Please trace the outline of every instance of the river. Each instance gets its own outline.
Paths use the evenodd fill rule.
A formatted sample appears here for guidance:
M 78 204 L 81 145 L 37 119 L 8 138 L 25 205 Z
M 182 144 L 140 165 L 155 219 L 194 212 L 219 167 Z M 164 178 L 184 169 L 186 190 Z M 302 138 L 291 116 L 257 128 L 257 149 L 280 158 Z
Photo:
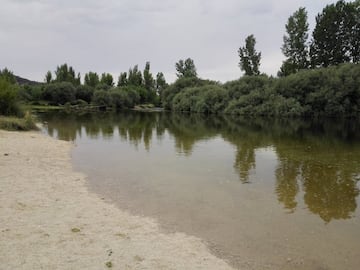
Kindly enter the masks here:
M 358 269 L 360 262 L 360 212 L 358 208 L 360 184 L 360 125 L 358 121 L 331 119 L 320 120 L 268 119 L 212 116 L 158 112 L 130 112 L 74 115 L 59 112 L 39 113 L 38 118 L 44 122 L 43 132 L 59 139 L 73 141 L 75 145 L 72 154 L 74 169 L 88 174 L 88 188 L 105 199 L 132 213 L 157 219 L 164 230 L 170 232 L 181 232 L 199 237 L 207 243 L 214 254 L 225 259 L 236 268 L 245 269 Z

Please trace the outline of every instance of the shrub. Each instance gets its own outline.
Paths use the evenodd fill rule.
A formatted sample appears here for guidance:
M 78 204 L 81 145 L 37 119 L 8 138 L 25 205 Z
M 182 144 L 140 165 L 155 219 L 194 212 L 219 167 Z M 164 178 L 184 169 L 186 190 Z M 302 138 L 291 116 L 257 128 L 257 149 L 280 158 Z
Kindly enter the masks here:
M 44 90 L 43 95 L 43 99 L 48 101 L 53 105 L 63 105 L 68 102 L 71 102 L 75 100 L 75 93 L 76 91 L 74 86 L 69 82 L 62 82 L 58 83 L 52 83 L 47 85 Z
M 23 115 L 23 113 L 19 106 L 18 101 L 18 88 L 15 84 L 11 84 L 7 79 L 1 76 L 0 77 L 0 114 L 3 115 L 14 115 L 19 116 Z
M 274 80 L 265 75 L 261 75 L 259 76 L 245 76 L 241 78 L 238 80 L 228 82 L 224 84 L 224 88 L 228 91 L 229 96 L 231 99 L 235 99 L 239 98 L 243 95 L 246 95 L 255 90 L 263 90 L 271 86 Z
M 103 107 L 111 107 L 112 105 L 112 100 L 110 95 L 108 91 L 102 90 L 96 90 L 94 93 L 93 99 L 92 102 L 96 105 Z
M 75 95 L 76 99 L 86 101 L 88 103 L 90 103 L 92 99 L 94 91 L 95 90 L 91 87 L 86 85 L 80 85 L 76 88 Z
M 181 77 L 168 87 L 162 92 L 162 104 L 165 109 L 172 109 L 172 102 L 174 98 L 178 93 L 187 88 L 204 86 L 207 85 L 217 85 L 218 83 L 213 81 L 205 80 L 200 79 L 196 77 Z
M 44 89 L 44 86 L 42 85 L 22 85 L 19 89 L 18 94 L 19 92 L 19 99 L 26 102 L 38 102 L 42 97 Z
M 175 96 L 173 100 L 172 105 L 173 110 L 178 111 L 184 111 L 206 113 L 221 113 L 227 105 L 228 100 L 227 91 L 220 86 L 216 85 L 207 85 L 207 86 L 187 88 L 180 92 Z

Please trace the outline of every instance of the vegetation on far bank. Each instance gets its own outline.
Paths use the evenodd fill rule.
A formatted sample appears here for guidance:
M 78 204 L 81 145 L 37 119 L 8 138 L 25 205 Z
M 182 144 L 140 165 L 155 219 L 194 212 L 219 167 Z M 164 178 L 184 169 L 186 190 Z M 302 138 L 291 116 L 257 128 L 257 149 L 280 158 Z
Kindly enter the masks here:
M 7 73 L 7 70 L 5 70 L 0 73 L 0 129 L 11 130 L 32 130 L 37 128 L 33 119 L 30 113 L 24 111 L 19 103 L 18 92 L 18 86 L 12 80 L 11 72 Z
M 167 84 L 163 73 L 159 72 L 154 76 L 150 70 L 150 62 L 146 62 L 143 71 L 136 65 L 125 72 L 119 74 L 117 82 L 110 73 L 97 74 L 91 71 L 85 74 L 82 84 L 80 73 L 76 73 L 74 68 L 66 64 L 58 66 L 54 73 L 48 71 L 45 76 L 45 83 L 17 85 L 15 76 L 7 69 L 0 71 L 0 115 L 23 115 L 19 102 L 43 109 L 59 106 L 69 111 L 79 111 L 137 109 L 144 109 L 149 104 L 169 110 L 213 114 L 225 114 L 255 116 L 298 117 L 331 116 L 351 117 L 358 116 L 360 112 L 360 0 L 349 2 L 341 0 L 334 4 L 328 5 L 316 16 L 316 24 L 310 39 L 308 34 L 309 28 L 306 9 L 301 7 L 290 16 L 285 26 L 286 30 L 281 49 L 286 58 L 281 66 L 276 79 L 260 72 L 261 53 L 255 50 L 256 40 L 254 35 L 249 35 L 245 40 L 245 45 L 239 48 L 238 53 L 240 58 L 239 67 L 246 74 L 239 79 L 222 84 L 218 82 L 202 79 L 198 77 L 194 61 L 190 58 L 178 61 L 175 65 L 178 79 L 172 84 Z

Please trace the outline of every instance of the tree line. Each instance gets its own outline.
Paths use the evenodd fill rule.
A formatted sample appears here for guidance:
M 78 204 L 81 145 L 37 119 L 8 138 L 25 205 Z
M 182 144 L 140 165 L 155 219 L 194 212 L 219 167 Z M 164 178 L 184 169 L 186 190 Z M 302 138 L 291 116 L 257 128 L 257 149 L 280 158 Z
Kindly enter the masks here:
M 278 74 L 278 78 L 270 77 L 260 72 L 261 52 L 257 52 L 255 48 L 256 42 L 254 35 L 249 35 L 245 40 L 245 45 L 239 48 L 238 53 L 240 58 L 239 67 L 246 74 L 242 78 L 224 84 L 200 79 L 196 76 L 188 76 L 184 73 L 186 78 L 180 78 L 166 89 L 162 98 L 164 107 L 171 110 L 178 111 L 210 113 L 219 113 L 254 116 L 342 116 L 351 117 L 358 116 L 360 112 L 360 68 L 359 64 L 360 56 L 360 1 L 348 2 L 341 0 L 334 4 L 328 5 L 316 16 L 316 25 L 309 41 L 309 27 L 306 9 L 302 6 L 290 16 L 285 26 L 286 30 L 281 49 L 286 58 L 283 62 Z
M 313 31 L 311 40 L 309 40 L 309 28 L 307 12 L 305 8 L 301 7 L 289 17 L 285 27 L 287 32 L 283 37 L 283 43 L 281 50 L 286 58 L 282 64 L 278 76 L 286 76 L 297 72 L 301 70 L 312 69 L 322 67 L 327 67 L 344 63 L 359 63 L 360 59 L 360 0 L 352 2 L 347 2 L 340 0 L 334 4 L 328 5 L 316 17 L 316 25 Z M 245 46 L 239 48 L 240 68 L 249 76 L 261 74 L 259 70 L 261 57 L 261 53 L 255 50 L 256 39 L 253 35 L 249 35 L 245 40 Z
M 334 4 L 328 5 L 316 17 L 316 24 L 310 40 L 306 9 L 301 7 L 290 16 L 285 26 L 286 31 L 281 49 L 286 58 L 283 62 L 278 74 L 278 78 L 270 77 L 260 72 L 261 53 L 255 50 L 256 40 L 253 34 L 245 38 L 245 45 L 239 48 L 239 66 L 245 75 L 239 79 L 222 84 L 214 81 L 199 78 L 194 61 L 190 58 L 178 61 L 175 65 L 177 80 L 169 86 L 162 72 L 152 75 L 150 68 L 150 62 L 146 62 L 143 71 L 136 65 L 125 72 L 121 72 L 116 81 L 110 73 L 97 74 L 91 71 L 85 74 L 82 82 L 80 74 L 67 64 L 58 65 L 55 72 L 47 71 L 44 84 L 7 87 L 24 102 L 34 104 L 66 105 L 86 106 L 90 104 L 103 108 L 116 110 L 132 108 L 136 105 L 150 103 L 168 110 L 203 113 L 276 116 L 357 116 L 360 111 L 360 70 L 359 66 L 360 52 L 360 0 L 349 2 L 341 0 Z M 13 85 L 16 81 L 11 71 L 5 69 L 0 72 L 0 78 Z
M 112 107 L 116 109 L 132 108 L 135 104 L 150 103 L 160 105 L 160 101 L 159 97 L 161 92 L 167 85 L 164 74 L 160 72 L 154 77 L 150 70 L 150 62 L 146 62 L 145 67 L 143 71 L 139 70 L 138 65 L 130 68 L 128 72 L 121 72 L 116 83 L 111 73 L 102 73 L 101 75 L 91 71 L 85 74 L 83 84 L 81 82 L 80 74 L 75 75 L 74 69 L 66 64 L 61 65 L 56 68 L 54 75 L 49 70 L 45 76 L 45 80 L 46 84 L 41 94 L 41 98 L 53 104 L 62 104 L 71 103 L 72 105 L 79 104 L 93 103 L 93 104 L 104 107 Z

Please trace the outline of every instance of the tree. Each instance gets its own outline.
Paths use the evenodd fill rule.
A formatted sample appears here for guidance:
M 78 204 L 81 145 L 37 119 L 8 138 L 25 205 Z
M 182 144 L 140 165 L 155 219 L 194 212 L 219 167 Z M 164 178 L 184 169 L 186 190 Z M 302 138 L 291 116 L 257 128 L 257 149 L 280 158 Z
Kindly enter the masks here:
M 98 90 L 96 91 L 95 91 L 93 96 L 93 100 L 92 100 L 95 105 L 102 107 L 110 107 L 112 103 L 111 95 L 110 95 L 109 91 L 102 90 Z
M 185 61 L 181 60 L 175 64 L 176 69 L 177 73 L 176 74 L 178 78 L 185 77 L 197 77 L 197 73 L 196 68 L 194 62 L 191 58 L 187 58 Z
M 4 78 L 6 80 L 10 83 L 12 84 L 16 84 L 17 83 L 16 78 L 13 73 L 13 72 L 9 70 L 9 69 L 5 67 L 3 70 L 0 70 L 0 77 Z
M 92 99 L 94 90 L 91 86 L 87 85 L 80 85 L 76 88 L 75 93 L 75 98 L 78 100 L 82 100 L 88 102 L 86 103 L 90 103 Z
M 255 49 L 256 40 L 255 39 L 253 35 L 251 35 L 246 38 L 245 43 L 245 47 L 240 47 L 238 51 L 240 59 L 240 61 L 239 65 L 241 70 L 245 71 L 245 75 L 249 75 L 250 76 L 255 75 L 259 75 L 260 74 L 259 69 L 261 57 L 261 52 L 257 53 Z
M 68 102 L 71 102 L 75 100 L 75 96 L 76 90 L 72 83 L 68 82 L 61 82 L 57 83 L 53 83 L 46 85 L 46 86 L 43 93 L 42 92 L 42 97 L 43 99 L 48 101 L 52 104 L 56 105 L 60 104 L 63 105 Z
M 84 84 L 91 87 L 96 87 L 100 82 L 100 80 L 98 74 L 95 72 L 91 72 L 90 70 L 90 72 L 85 74 L 84 79 Z
M 75 85 L 78 85 L 76 86 L 81 85 L 81 77 L 80 73 L 78 73 L 76 78 L 75 81 Z
M 55 73 L 56 78 L 55 79 L 56 82 L 69 82 L 73 84 L 74 85 L 80 85 L 80 74 L 79 72 L 76 78 L 75 74 L 75 70 L 70 66 L 68 68 L 68 65 L 66 63 L 60 66 L 57 66 Z
M 10 81 L 5 75 L 4 77 L 4 72 L 0 70 L 0 115 L 19 115 L 21 114 L 21 110 L 19 106 L 18 105 L 18 86 Z
M 360 37 L 359 39 L 360 33 L 360 0 L 356 0 L 354 3 L 350 3 L 353 5 L 353 12 L 354 24 L 352 28 L 352 31 L 350 35 L 350 44 L 352 44 L 352 46 L 350 50 L 350 54 L 352 57 L 352 62 L 355 63 L 359 63 L 360 61 Z
M 311 63 L 313 67 L 326 67 L 332 65 L 336 65 L 347 62 L 359 63 L 360 53 L 360 45 L 359 36 L 360 32 L 359 5 L 360 7 L 359 1 L 347 3 L 342 0 L 334 4 L 328 5 L 323 9 L 322 13 L 318 14 L 316 18 L 316 25 L 314 30 L 310 49 Z
M 286 25 L 286 30 L 287 34 L 283 38 L 284 43 L 281 49 L 283 53 L 287 58 L 283 63 L 280 70 L 279 75 L 284 76 L 294 73 L 302 69 L 307 69 L 309 65 L 308 54 L 308 47 L 307 42 L 309 25 L 307 21 L 307 13 L 305 8 L 301 7 L 291 16 L 290 16 Z
M 156 76 L 156 80 L 155 85 L 156 83 L 156 89 L 159 94 L 160 96 L 162 92 L 167 86 L 167 84 L 163 73 L 162 72 L 158 72 Z
M 155 82 L 152 75 L 150 71 L 150 62 L 146 62 L 145 68 L 143 72 L 144 84 L 146 90 L 150 92 L 151 91 L 153 91 Z
M 107 85 L 111 87 L 114 85 L 113 76 L 111 74 L 107 73 L 102 73 L 100 81 L 101 84 L 103 84 Z
M 122 72 L 122 74 L 121 72 L 118 79 L 118 83 L 117 86 L 120 87 L 126 86 L 128 83 L 127 77 L 127 73 L 126 72 Z
M 48 71 L 45 76 L 45 81 L 47 84 L 51 83 L 52 79 L 52 75 L 51 71 Z
M 141 86 L 143 81 L 141 71 L 138 70 L 138 65 L 136 65 L 131 69 L 130 67 L 128 74 L 128 85 L 137 86 Z

